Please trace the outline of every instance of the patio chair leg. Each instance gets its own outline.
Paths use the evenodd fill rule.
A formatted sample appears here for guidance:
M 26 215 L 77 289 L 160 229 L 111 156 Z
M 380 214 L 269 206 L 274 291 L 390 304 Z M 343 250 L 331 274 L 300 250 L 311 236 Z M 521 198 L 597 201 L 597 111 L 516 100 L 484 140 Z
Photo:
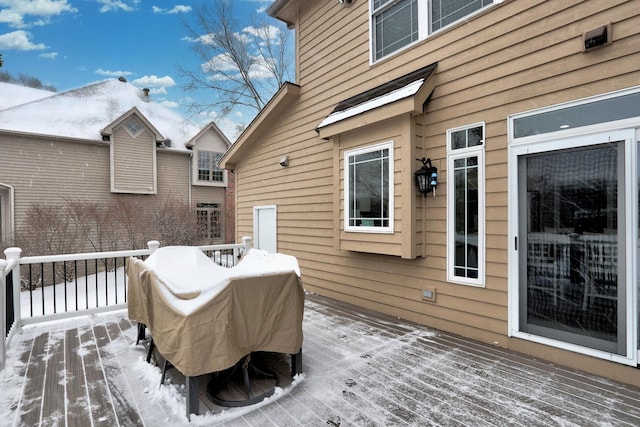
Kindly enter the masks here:
M 165 358 L 163 365 L 162 373 L 161 377 L 160 386 L 162 386 L 163 385 L 165 381 L 166 375 L 167 370 L 172 368 L 174 366 L 166 359 Z
M 200 415 L 199 406 L 199 376 L 185 376 L 186 388 L 186 413 L 187 419 L 190 419 L 190 414 Z
M 296 375 L 302 373 L 302 348 L 298 353 L 294 354 L 291 355 L 291 373 L 292 379 Z
M 253 399 L 253 395 L 249 378 L 249 374 L 248 372 L 250 360 L 251 355 L 250 354 L 245 357 L 242 368 L 243 372 L 243 377 L 245 388 L 245 392 L 249 400 Z
M 151 358 L 154 346 L 155 346 L 153 339 L 152 337 L 149 343 L 149 346 L 146 358 L 146 362 L 149 363 L 150 363 Z
M 141 341 L 145 341 L 146 339 L 146 332 L 145 334 L 146 329 L 146 325 L 142 323 L 138 323 L 137 332 L 137 336 L 136 345 L 138 345 Z

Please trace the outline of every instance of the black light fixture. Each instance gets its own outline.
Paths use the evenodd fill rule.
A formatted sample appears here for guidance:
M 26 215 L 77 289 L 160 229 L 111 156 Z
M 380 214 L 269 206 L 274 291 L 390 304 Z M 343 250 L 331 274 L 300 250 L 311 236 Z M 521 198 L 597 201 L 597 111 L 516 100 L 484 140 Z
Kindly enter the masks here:
M 422 162 L 422 167 L 414 173 L 415 180 L 416 186 L 419 192 L 423 194 L 425 198 L 432 191 L 435 198 L 436 193 L 437 181 L 437 168 L 432 165 L 430 158 L 423 158 L 421 159 L 415 159 Z

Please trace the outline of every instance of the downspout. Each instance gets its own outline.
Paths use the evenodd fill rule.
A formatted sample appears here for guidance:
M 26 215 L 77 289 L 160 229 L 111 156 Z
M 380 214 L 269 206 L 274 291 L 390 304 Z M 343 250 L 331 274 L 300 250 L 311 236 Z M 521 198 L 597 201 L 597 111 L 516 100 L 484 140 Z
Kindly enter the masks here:
M 188 203 L 191 208 L 192 202 L 192 172 L 193 164 L 192 166 L 193 158 L 193 151 L 190 151 L 189 156 L 188 178 Z

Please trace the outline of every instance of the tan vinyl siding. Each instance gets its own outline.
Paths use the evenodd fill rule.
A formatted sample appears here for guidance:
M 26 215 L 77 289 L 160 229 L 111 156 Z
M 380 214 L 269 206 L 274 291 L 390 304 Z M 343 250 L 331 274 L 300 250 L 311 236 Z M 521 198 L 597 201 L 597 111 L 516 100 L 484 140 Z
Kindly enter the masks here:
M 507 115 L 638 85 L 640 81 L 640 14 L 637 1 L 576 1 L 506 0 L 375 64 L 369 65 L 368 1 L 356 1 L 346 8 L 333 1 L 299 2 L 300 20 L 296 25 L 299 38 L 299 98 L 264 131 L 237 163 L 237 236 L 253 235 L 253 205 L 278 205 L 278 251 L 298 256 L 306 290 L 484 341 L 530 350 L 533 345 L 507 338 Z M 413 229 L 417 259 L 356 252 L 385 245 L 398 245 L 401 235 L 386 240 L 377 235 L 361 236 L 358 244 L 344 245 L 343 218 L 342 145 L 351 136 L 348 132 L 325 142 L 313 131 L 338 102 L 432 63 L 437 63 L 434 91 L 423 114 L 413 118 L 414 157 L 396 154 L 396 174 L 403 173 L 406 178 L 421 166 L 415 157 L 430 157 L 439 173 L 438 197 L 413 196 L 417 208 L 408 214 L 402 209 L 411 199 L 412 188 L 396 188 L 398 200 L 396 219 L 415 223 L 401 226 L 399 235 Z M 485 121 L 486 209 L 486 277 L 484 289 L 447 282 L 446 129 Z M 613 44 L 587 53 L 582 52 L 582 32 L 613 22 Z M 385 141 L 397 133 L 375 130 L 361 131 L 357 144 L 363 143 L 368 132 L 372 143 Z M 421 300 L 421 289 L 436 289 L 436 299 L 434 303 Z M 538 354 L 561 358 L 561 352 L 538 348 Z M 282 155 L 290 156 L 290 166 L 282 169 L 277 162 Z
M 122 127 L 117 127 L 111 137 L 112 145 L 112 191 L 124 193 L 139 193 L 156 194 L 155 159 L 156 144 L 152 134 L 146 129 L 134 138 Z
M 170 197 L 180 200 L 187 201 L 190 184 L 188 172 L 190 164 L 189 159 L 189 153 L 159 149 L 157 152 L 158 174 L 157 180 L 158 190 L 158 195 L 164 197 Z
M 3 166 L 0 170 L 0 181 L 7 182 L 14 186 L 17 198 L 22 202 L 34 202 L 60 199 L 63 191 L 73 190 L 75 196 L 85 199 L 109 192 L 109 143 L 90 143 L 82 144 L 53 139 L 36 139 L 24 137 L 1 135 L 0 140 L 0 156 Z
M 15 191 L 15 213 L 16 229 L 20 228 L 26 210 L 33 204 L 60 204 L 67 198 L 93 202 L 110 196 L 109 179 L 109 143 L 80 143 L 54 139 L 38 139 L 16 136 L 0 135 L 0 182 L 12 185 Z

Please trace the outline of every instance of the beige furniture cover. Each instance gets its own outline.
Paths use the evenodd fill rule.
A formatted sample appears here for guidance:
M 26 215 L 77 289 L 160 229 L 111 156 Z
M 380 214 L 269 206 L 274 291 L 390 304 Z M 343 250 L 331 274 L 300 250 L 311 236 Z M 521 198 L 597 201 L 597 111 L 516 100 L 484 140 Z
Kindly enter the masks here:
M 132 257 L 127 260 L 128 292 L 128 309 L 130 319 L 143 323 L 150 328 L 154 342 L 160 353 L 185 375 L 194 376 L 222 370 L 233 366 L 244 356 L 254 351 L 265 351 L 292 354 L 300 352 L 303 340 L 302 325 L 304 305 L 304 293 L 297 264 L 294 257 L 251 249 L 235 268 L 219 267 L 197 248 L 187 247 L 166 247 L 157 249 L 145 262 Z

